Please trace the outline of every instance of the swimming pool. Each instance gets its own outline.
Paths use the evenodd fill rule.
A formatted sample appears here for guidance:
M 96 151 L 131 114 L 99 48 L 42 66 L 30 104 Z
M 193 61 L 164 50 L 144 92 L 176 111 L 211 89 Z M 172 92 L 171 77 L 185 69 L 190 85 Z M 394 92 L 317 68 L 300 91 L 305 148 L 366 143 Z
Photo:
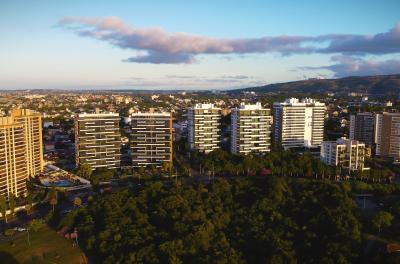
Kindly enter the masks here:
M 57 180 L 59 181 L 49 182 L 44 182 L 43 185 L 48 186 L 64 187 L 68 187 L 73 186 L 73 183 L 71 181 L 67 180 Z

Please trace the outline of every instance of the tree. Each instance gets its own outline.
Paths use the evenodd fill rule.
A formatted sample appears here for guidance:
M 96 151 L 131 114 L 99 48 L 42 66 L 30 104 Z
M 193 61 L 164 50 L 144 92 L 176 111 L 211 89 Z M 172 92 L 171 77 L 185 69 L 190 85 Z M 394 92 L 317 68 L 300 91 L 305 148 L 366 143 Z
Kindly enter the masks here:
M 92 183 L 96 185 L 100 183 L 101 182 L 109 182 L 112 178 L 114 175 L 114 170 L 105 168 L 99 168 L 95 170 L 91 176 L 90 181 L 91 179 Z
M 81 198 L 77 196 L 77 197 L 74 198 L 74 202 L 72 203 L 74 203 L 74 207 L 80 207 L 82 203 L 82 202 Z
M 106 195 L 97 197 L 88 206 L 67 215 L 63 225 L 78 227 L 81 246 L 92 253 L 94 263 L 175 263 L 213 263 L 321 263 L 351 263 L 356 262 L 361 244 L 361 226 L 354 211 L 354 204 L 350 195 L 337 184 L 328 182 L 275 176 L 268 177 L 244 177 L 227 180 L 217 179 L 206 185 L 200 184 L 165 184 L 160 181 L 145 182 L 139 191 L 132 189 L 121 189 Z M 255 157 L 257 167 L 262 165 L 268 168 L 272 165 Z M 240 163 L 242 159 L 231 157 L 226 160 Z M 324 243 L 320 242 L 323 237 Z
M 16 203 L 15 198 L 16 198 L 14 194 L 12 192 L 9 196 L 9 206 L 11 213 L 11 214 L 13 217 L 15 213 Z
M 388 212 L 384 211 L 379 211 L 375 216 L 372 221 L 372 223 L 374 226 L 374 227 L 378 229 L 379 233 L 380 233 L 382 228 L 390 227 L 394 218 L 392 214 Z
M 4 235 L 7 237 L 10 237 L 14 235 L 15 233 L 16 232 L 12 229 L 7 229 L 4 231 Z
M 43 222 L 38 219 L 32 219 L 32 220 L 28 222 L 28 228 L 33 231 L 36 232 L 40 230 L 44 225 Z
M 29 192 L 26 199 L 26 205 L 25 207 L 28 215 L 30 215 L 32 213 L 33 209 L 33 203 L 32 196 Z
M 147 169 L 143 166 L 140 166 L 138 169 L 138 173 L 142 175 L 143 176 L 146 170 Z
M 54 213 L 55 206 L 57 205 L 58 201 L 58 195 L 57 191 L 53 188 L 52 188 L 49 194 L 50 200 L 50 205 L 52 205 L 52 210 Z
M 142 176 L 145 176 L 146 168 L 145 166 L 140 166 L 138 169 L 138 176 L 139 182 L 140 184 L 140 180 Z
M 162 167 L 163 171 L 167 173 L 168 172 L 170 171 L 171 163 L 170 161 L 163 161 L 162 163 Z
M 77 171 L 77 175 L 84 178 L 89 179 L 91 178 L 93 172 L 92 167 L 88 164 L 84 164 L 80 165 Z
M 6 224 L 7 222 L 7 214 L 6 216 L 7 207 L 6 200 L 4 196 L 0 194 L 0 211 L 5 221 Z
M 184 164 L 182 166 L 182 170 L 184 174 L 190 177 L 192 176 L 191 173 L 191 168 L 188 166 Z

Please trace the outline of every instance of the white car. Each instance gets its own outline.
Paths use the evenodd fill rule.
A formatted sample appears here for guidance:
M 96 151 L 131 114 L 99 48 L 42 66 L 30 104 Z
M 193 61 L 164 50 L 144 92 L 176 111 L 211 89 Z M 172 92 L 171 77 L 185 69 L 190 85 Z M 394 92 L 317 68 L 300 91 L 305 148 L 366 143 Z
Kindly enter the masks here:
M 14 227 L 14 231 L 22 232 L 26 231 L 26 228 L 20 227 Z

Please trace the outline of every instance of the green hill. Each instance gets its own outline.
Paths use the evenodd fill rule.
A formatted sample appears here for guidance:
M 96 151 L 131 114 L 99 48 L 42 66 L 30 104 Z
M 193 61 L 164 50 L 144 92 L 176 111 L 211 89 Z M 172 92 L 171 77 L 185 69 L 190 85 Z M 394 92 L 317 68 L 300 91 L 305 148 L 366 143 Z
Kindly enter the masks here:
M 382 97 L 382 96 L 389 97 L 397 97 L 400 92 L 400 74 L 394 75 L 364 76 L 347 77 L 338 79 L 310 79 L 306 80 L 282 83 L 271 84 L 263 86 L 232 90 L 231 92 L 236 93 L 246 91 L 254 91 L 260 93 L 286 93 L 290 92 L 295 93 L 322 93 L 333 92 L 337 94 L 346 94 L 350 92 L 358 92 L 363 93 L 368 92 L 369 96 Z

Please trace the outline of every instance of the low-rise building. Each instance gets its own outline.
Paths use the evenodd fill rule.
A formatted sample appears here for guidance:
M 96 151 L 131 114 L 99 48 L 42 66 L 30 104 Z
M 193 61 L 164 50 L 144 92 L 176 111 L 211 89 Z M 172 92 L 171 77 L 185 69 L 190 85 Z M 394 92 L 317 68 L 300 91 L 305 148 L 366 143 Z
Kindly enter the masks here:
M 321 145 L 320 159 L 324 163 L 328 165 L 341 167 L 350 171 L 360 171 L 364 170 L 365 150 L 365 144 L 358 141 L 344 138 L 341 138 L 336 141 L 323 141 Z

